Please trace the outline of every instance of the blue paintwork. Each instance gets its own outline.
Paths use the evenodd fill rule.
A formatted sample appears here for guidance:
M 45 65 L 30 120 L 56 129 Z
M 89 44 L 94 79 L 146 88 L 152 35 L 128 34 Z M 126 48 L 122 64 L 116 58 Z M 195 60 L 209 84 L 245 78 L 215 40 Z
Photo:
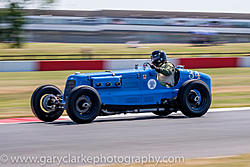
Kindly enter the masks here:
M 109 76 L 95 77 L 91 77 L 92 80 L 92 84 L 94 88 L 98 89 L 105 88 L 117 88 L 122 86 L 120 85 L 116 85 L 116 83 L 121 83 L 121 80 L 122 76 L 120 75 L 118 76 Z M 110 83 L 112 85 L 108 86 L 106 85 L 106 83 Z M 96 84 L 99 84 L 97 83 L 102 84 L 97 86 Z
M 114 78 L 111 72 L 86 73 L 70 75 L 67 80 L 76 80 L 76 86 L 85 85 L 90 85 L 99 81 L 105 82 L 109 80 L 113 83 L 118 81 L 120 77 L 123 84 L 119 87 L 114 86 L 110 87 L 99 87 L 94 86 L 98 92 L 101 98 L 102 104 L 117 105 L 143 105 L 160 104 L 162 99 L 171 99 L 176 98 L 179 90 L 182 84 L 188 80 L 195 79 L 201 80 L 206 83 L 211 92 L 211 79 L 209 75 L 203 73 L 185 69 L 179 68 L 180 75 L 178 83 L 176 86 L 169 88 L 162 86 L 157 80 L 157 71 L 153 70 L 148 67 L 140 67 L 137 69 L 124 70 L 116 71 L 112 71 L 116 77 Z M 150 79 L 154 79 L 156 82 L 156 87 L 153 89 L 149 89 L 148 82 Z

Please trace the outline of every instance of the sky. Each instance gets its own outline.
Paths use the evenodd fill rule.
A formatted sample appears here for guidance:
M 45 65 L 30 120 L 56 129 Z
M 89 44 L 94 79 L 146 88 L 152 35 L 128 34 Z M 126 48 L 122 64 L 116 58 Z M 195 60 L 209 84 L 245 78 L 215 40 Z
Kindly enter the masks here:
M 250 13 L 250 0 L 56 0 L 52 8 L 52 9 L 71 10 L 100 10 L 104 9 L 123 10 L 146 10 L 167 11 L 177 11 L 200 12 L 212 12 L 235 13 Z M 0 7 L 4 7 L 4 1 L 8 0 L 0 0 Z M 39 1 L 35 0 L 33 1 Z M 34 8 L 34 6 L 31 7 Z

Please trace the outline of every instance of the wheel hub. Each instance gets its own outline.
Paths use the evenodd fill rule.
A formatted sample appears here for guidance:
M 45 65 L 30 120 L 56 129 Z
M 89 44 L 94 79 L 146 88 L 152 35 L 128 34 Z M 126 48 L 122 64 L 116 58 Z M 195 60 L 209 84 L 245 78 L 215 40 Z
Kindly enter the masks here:
M 197 94 L 198 93 L 193 90 L 191 90 L 189 96 L 189 101 L 195 105 L 199 105 L 200 103 L 199 104 L 200 98 L 201 97 Z
M 195 96 L 194 101 L 194 102 L 198 103 L 196 102 L 199 102 L 200 97 L 199 96 Z
M 85 96 L 82 96 L 78 98 L 76 102 L 76 108 L 80 113 L 84 113 L 88 112 L 92 105 L 91 101 Z
M 54 112 L 56 109 L 56 107 L 58 103 L 57 97 L 55 95 L 51 94 L 50 94 L 48 95 L 47 95 L 43 98 L 42 103 L 43 108 L 48 112 Z

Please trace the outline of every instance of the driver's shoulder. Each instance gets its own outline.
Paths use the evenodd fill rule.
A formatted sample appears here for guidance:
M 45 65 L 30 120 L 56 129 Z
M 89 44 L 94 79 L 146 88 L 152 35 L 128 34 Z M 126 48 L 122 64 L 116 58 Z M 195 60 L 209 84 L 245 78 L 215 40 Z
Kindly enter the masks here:
M 174 64 L 171 62 L 169 61 L 168 61 L 164 62 L 165 63 L 161 66 L 168 67 L 175 68 Z

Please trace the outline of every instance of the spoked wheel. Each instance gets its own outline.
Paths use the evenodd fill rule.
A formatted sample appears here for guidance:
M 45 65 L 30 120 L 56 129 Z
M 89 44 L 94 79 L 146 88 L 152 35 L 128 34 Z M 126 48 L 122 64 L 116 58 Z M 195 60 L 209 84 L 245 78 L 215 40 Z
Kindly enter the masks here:
M 61 99 L 62 93 L 59 88 L 56 87 L 52 85 L 45 85 L 37 88 L 32 95 L 31 100 L 31 107 L 32 111 L 36 117 L 45 122 L 51 122 L 59 118 L 62 114 L 64 110 L 63 105 L 62 107 Z
M 92 121 L 99 115 L 101 108 L 101 101 L 98 92 L 93 88 L 89 86 L 81 86 L 73 89 L 68 97 L 67 106 L 67 112 L 69 116 L 74 122 L 79 123 L 88 123 Z
M 189 117 L 199 117 L 205 114 L 208 110 L 211 104 L 211 94 L 207 85 L 201 81 L 196 80 L 194 81 L 188 82 L 183 84 L 183 86 L 179 89 L 178 98 L 178 105 L 183 114 Z

